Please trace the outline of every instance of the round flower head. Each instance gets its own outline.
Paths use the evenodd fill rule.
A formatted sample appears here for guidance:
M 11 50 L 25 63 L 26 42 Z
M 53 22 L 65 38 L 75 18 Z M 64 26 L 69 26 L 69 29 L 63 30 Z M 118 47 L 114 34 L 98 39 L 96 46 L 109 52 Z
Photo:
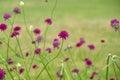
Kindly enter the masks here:
M 39 67 L 35 64 L 31 67 L 34 69 L 38 68 Z
M 47 18 L 46 20 L 45 18 L 45 23 L 46 23 L 50 25 L 52 24 L 52 22 L 51 18 Z
M 59 38 L 63 38 L 61 39 L 66 40 L 67 37 L 69 37 L 69 35 L 67 31 L 65 30 L 63 30 L 58 34 Z
M 116 78 L 112 77 L 108 80 L 116 80 L 114 79 Z
M 52 49 L 50 48 L 46 48 L 46 51 L 49 53 L 53 52 L 52 51 Z
M 1 31 L 5 31 L 7 29 L 7 25 L 5 24 L 0 24 L 0 29 Z
M 114 28 L 116 32 L 119 28 L 120 26 L 119 24 L 119 21 L 116 19 L 112 19 L 111 22 L 112 29 L 113 28 Z
M 43 38 L 42 36 L 36 36 L 36 42 L 41 42 Z
M 35 54 L 40 54 L 41 52 L 41 48 L 36 48 L 34 51 Z
M 20 34 L 18 33 L 20 32 L 15 31 L 13 32 L 12 32 L 11 36 L 12 38 Z
M 53 47 L 55 48 L 59 48 L 60 43 L 59 39 L 55 38 L 53 41 Z
M 13 12 L 16 14 L 20 14 L 21 12 L 20 8 L 16 7 L 13 9 Z
M 21 74 L 24 72 L 24 68 L 20 68 L 19 71 L 20 75 Z
M 92 61 L 90 59 L 86 58 L 85 61 L 85 62 L 88 67 L 92 66 Z
M 41 32 L 39 28 L 35 28 L 33 32 L 35 33 L 33 34 L 37 34 L 35 35 L 40 34 L 40 32 Z
M 72 70 L 72 74 L 73 73 L 77 74 L 79 71 L 80 70 L 76 68 Z
M 11 14 L 7 13 L 5 13 L 3 17 L 5 21 L 6 20 L 8 19 L 11 18 Z
M 92 44 L 89 44 L 88 47 L 90 50 L 94 50 L 95 48 L 96 47 Z
M 14 31 L 20 31 L 21 29 L 21 27 L 19 26 L 15 26 L 14 29 Z
M 6 72 L 2 69 L 0 69 L 0 80 L 4 80 Z

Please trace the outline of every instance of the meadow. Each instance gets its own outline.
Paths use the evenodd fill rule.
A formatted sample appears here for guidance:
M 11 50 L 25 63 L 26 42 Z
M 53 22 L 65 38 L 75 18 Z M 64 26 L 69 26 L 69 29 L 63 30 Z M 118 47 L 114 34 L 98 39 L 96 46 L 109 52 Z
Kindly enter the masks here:
M 90 0 L 92 1 L 86 0 L 23 0 L 25 4 L 21 7 L 19 4 L 20 0 L 0 0 L 0 24 L 4 23 L 7 24 L 7 28 L 9 28 L 5 31 L 0 31 L 0 41 L 4 41 L 0 47 L 0 69 L 5 69 L 6 73 L 6 77 L 2 80 L 107 80 L 106 77 L 106 73 L 109 66 L 108 76 L 108 80 L 112 80 L 112 79 L 109 78 L 116 78 L 114 80 L 120 80 L 120 64 L 120 59 L 116 59 L 115 59 L 118 66 L 112 65 L 113 64 L 107 65 L 106 65 L 108 57 L 109 55 L 110 57 L 110 61 L 115 57 L 112 57 L 116 55 L 120 58 L 120 31 L 116 31 L 111 27 L 111 23 L 109 22 L 113 19 L 117 19 L 120 20 L 120 4 L 119 6 L 120 0 Z M 20 7 L 21 11 L 21 13 L 16 15 L 16 17 L 14 21 L 13 27 L 17 25 L 21 26 L 21 31 L 19 37 L 14 38 L 10 38 L 10 42 L 9 45 L 11 46 L 8 53 L 10 59 L 12 59 L 13 63 L 12 65 L 6 64 L 7 49 L 8 45 L 8 44 L 7 44 L 3 43 L 8 41 L 8 36 L 10 32 L 11 27 L 12 27 L 9 21 L 5 20 L 4 19 L 3 17 L 4 13 L 8 12 L 12 15 L 12 19 L 9 20 L 13 20 L 13 16 L 15 15 L 12 11 L 14 7 Z M 32 43 L 32 38 L 33 40 L 37 37 L 35 36 L 33 31 L 35 28 L 39 28 L 41 32 L 40 35 L 43 36 L 43 40 L 39 43 Z M 69 33 L 69 37 L 65 40 L 59 38 L 58 34 L 59 34 L 61 30 L 65 30 Z M 54 49 L 53 42 L 54 38 L 58 38 L 61 44 L 60 44 L 59 48 Z M 41 51 L 40 55 L 35 55 L 34 57 L 34 51 L 36 48 L 36 46 L 41 48 L 42 53 Z M 86 40 L 84 41 L 85 44 L 79 47 L 76 46 L 77 42 L 78 42 L 82 39 Z M 25 58 L 25 59 L 18 58 L 20 57 L 22 52 L 25 56 L 26 51 L 30 52 L 28 57 L 24 56 Z M 17 69 L 9 73 L 8 69 L 11 68 L 15 67 L 19 62 L 20 67 L 16 67 Z M 52 24 L 46 24 L 45 19 L 50 18 L 52 17 Z M 86 58 L 90 59 L 91 62 L 92 60 L 92 66 L 84 62 Z M 94 78 L 95 79 L 90 79 L 91 75 L 93 71 L 97 71 L 97 73 Z M 45 66 L 51 59 L 55 57 L 59 52 L 59 56 L 52 61 L 45 67 Z M 43 49 L 47 48 L 47 47 L 52 49 L 51 53 L 47 52 Z M 19 69 L 24 67 L 25 71 L 21 74 L 19 74 Z M 36 79 L 37 75 L 44 69 L 44 71 L 40 74 L 39 78 Z M 93 45 L 95 47 L 91 49 L 87 46 L 89 45 Z M 27 24 L 25 25 L 25 23 L 24 16 L 25 16 Z M 48 34 L 45 34 L 46 28 L 48 28 L 47 33 Z M 57 71 L 61 71 L 59 75 L 58 76 Z M 34 63 L 37 67 L 33 68 Z M 23 14 L 22 10 L 23 8 L 24 10 L 24 14 Z M 63 47 L 62 45 L 62 41 L 64 41 Z M 26 27 L 27 26 L 28 31 L 27 33 Z M 13 75 L 14 79 L 10 76 Z M 69 60 L 64 60 L 67 58 Z M 26 69 L 28 69 L 28 73 L 27 71 Z M 72 70 L 76 69 L 76 71 Z

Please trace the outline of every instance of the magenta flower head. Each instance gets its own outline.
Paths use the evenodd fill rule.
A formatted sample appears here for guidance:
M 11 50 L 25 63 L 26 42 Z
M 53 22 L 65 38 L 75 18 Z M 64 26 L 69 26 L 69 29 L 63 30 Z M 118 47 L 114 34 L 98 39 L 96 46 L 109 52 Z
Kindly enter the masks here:
M 94 50 L 95 48 L 96 47 L 92 44 L 89 44 L 88 47 L 90 50 Z
M 34 53 L 38 55 L 39 54 L 41 53 L 41 48 L 36 48 L 34 51 Z
M 60 43 L 59 39 L 55 38 L 53 41 L 53 47 L 55 48 L 59 48 L 60 44 Z
M 116 78 L 112 77 L 108 80 L 116 80 L 114 79 Z
M 86 42 L 84 38 L 80 38 L 80 40 L 77 44 L 76 42 L 76 47 L 80 47 Z
M 39 28 L 35 28 L 33 32 L 35 33 L 33 34 L 37 34 L 35 35 L 40 34 L 40 32 L 41 32 Z
M 78 74 L 79 70 L 79 69 L 76 68 L 72 70 L 72 73 L 77 74 Z
M 116 32 L 119 28 L 120 26 L 119 24 L 119 21 L 116 19 L 112 19 L 111 22 L 112 29 L 113 28 L 114 28 Z
M 11 38 L 15 37 L 15 36 L 19 35 L 19 32 L 15 31 L 11 33 Z
M 24 72 L 24 68 L 20 68 L 19 71 L 20 75 L 21 74 Z
M 16 7 L 13 9 L 13 12 L 16 14 L 20 14 L 21 12 L 20 8 Z
M 3 17 L 4 19 L 5 20 L 6 20 L 12 17 L 11 14 L 7 13 L 5 13 Z
M 14 29 L 14 31 L 20 31 L 21 29 L 21 27 L 19 26 L 15 26 Z
M 3 69 L 0 69 L 0 80 L 4 80 L 6 73 Z
M 68 32 L 65 30 L 63 30 L 58 34 L 59 38 L 63 38 L 61 39 L 66 40 L 66 38 L 70 37 L 69 36 Z
M 90 59 L 86 58 L 85 61 L 85 62 L 88 67 L 92 66 L 92 61 Z
M 38 68 L 39 67 L 35 64 L 31 67 L 34 69 Z
M 51 18 L 47 18 L 46 20 L 45 18 L 45 23 L 46 23 L 50 25 L 52 24 L 52 22 Z
M 36 42 L 41 42 L 43 40 L 43 36 L 36 36 Z
M 7 29 L 7 25 L 5 24 L 0 24 L 0 29 L 1 31 L 5 31 Z
M 46 48 L 46 51 L 49 53 L 53 52 L 52 51 L 52 49 L 50 48 Z

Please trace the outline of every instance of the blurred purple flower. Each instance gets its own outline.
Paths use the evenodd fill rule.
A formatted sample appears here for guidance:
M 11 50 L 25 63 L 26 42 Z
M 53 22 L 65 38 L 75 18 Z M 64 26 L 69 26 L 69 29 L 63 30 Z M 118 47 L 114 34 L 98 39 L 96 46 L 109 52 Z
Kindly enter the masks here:
M 35 64 L 31 67 L 34 69 L 38 68 L 39 67 Z
M 58 34 L 59 38 L 63 38 L 61 39 L 66 40 L 66 38 L 70 37 L 69 36 L 68 32 L 65 30 L 63 30 Z
M 92 44 L 89 44 L 88 47 L 90 50 L 94 50 L 95 48 L 96 47 Z
M 20 8 L 16 7 L 13 9 L 13 12 L 16 14 L 20 14 L 21 12 Z
M 88 67 L 92 66 L 92 61 L 90 59 L 86 58 L 85 57 L 85 62 Z
M 112 29 L 113 28 L 114 28 L 116 32 L 119 28 L 120 26 L 119 24 L 119 21 L 116 19 L 112 19 L 111 22 Z
M 0 24 L 0 29 L 1 31 L 5 31 L 7 29 L 7 25 L 5 24 Z
M 116 78 L 112 77 L 108 80 L 116 80 L 114 79 Z
M 79 69 L 76 68 L 72 70 L 72 73 L 78 74 L 79 70 Z
M 24 68 L 20 68 L 19 71 L 20 75 L 21 74 L 24 72 Z
M 43 38 L 42 36 L 36 36 L 36 40 L 37 42 L 41 42 Z
M 20 34 L 18 33 L 20 32 L 15 31 L 11 33 L 11 36 L 12 38 Z
M 28 57 L 30 53 L 28 51 L 25 53 L 25 57 Z
M 37 34 L 36 35 L 41 33 L 40 29 L 39 28 L 35 28 L 33 32 L 35 33 L 33 34 Z
M 55 48 L 59 48 L 60 43 L 59 39 L 55 38 L 53 41 L 53 47 Z
M 0 80 L 4 80 L 6 73 L 3 69 L 0 69 Z
M 47 18 L 46 20 L 45 18 L 45 23 L 46 23 L 50 25 L 52 24 L 52 22 L 51 18 Z
M 21 27 L 19 26 L 15 26 L 14 29 L 14 31 L 20 31 L 21 29 Z
M 38 55 L 39 54 L 41 53 L 41 48 L 36 48 L 34 51 L 34 53 Z
M 56 73 L 56 74 L 58 78 L 63 78 L 63 74 L 60 73 L 60 71 L 59 69 Z
M 52 51 L 52 49 L 50 48 L 46 48 L 46 51 L 49 53 L 53 52 Z
M 12 17 L 11 14 L 7 13 L 5 13 L 3 17 L 4 19 L 5 20 L 6 20 Z

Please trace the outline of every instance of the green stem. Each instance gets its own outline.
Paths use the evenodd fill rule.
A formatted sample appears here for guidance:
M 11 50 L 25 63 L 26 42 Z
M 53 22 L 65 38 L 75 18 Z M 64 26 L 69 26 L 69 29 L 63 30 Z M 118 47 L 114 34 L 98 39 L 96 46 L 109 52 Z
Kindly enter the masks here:
M 117 67 L 119 70 L 120 72 L 120 67 L 118 65 L 116 61 L 114 62 Z
M 106 69 L 106 80 L 108 80 L 108 78 L 109 66 L 107 66 Z M 106 65 L 109 65 L 110 54 L 109 56 L 108 54 L 107 61 Z
M 63 46 L 63 42 L 64 42 L 62 39 L 62 44 L 60 49 L 56 56 L 49 61 L 40 72 L 35 79 L 36 80 L 38 80 L 39 77 L 44 70 L 49 64 L 51 62 L 57 58 L 61 52 Z
M 113 69 L 115 73 L 116 79 L 117 80 L 118 80 L 117 73 L 116 71 L 114 61 L 113 63 L 112 66 L 113 64 Z

